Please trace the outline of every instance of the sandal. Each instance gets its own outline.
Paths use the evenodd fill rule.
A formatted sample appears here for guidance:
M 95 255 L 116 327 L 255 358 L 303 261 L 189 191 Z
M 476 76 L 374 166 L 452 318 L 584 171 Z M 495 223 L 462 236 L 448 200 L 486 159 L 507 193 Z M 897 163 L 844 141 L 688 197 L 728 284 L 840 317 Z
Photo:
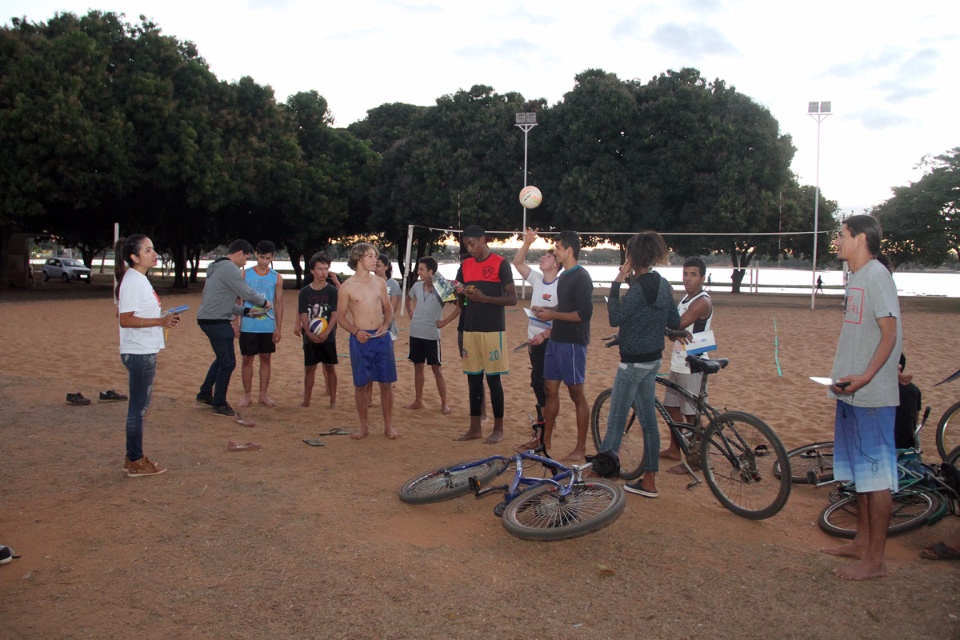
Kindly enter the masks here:
M 923 559 L 935 561 L 943 561 L 960 560 L 960 552 L 948 546 L 943 542 L 939 542 L 922 550 L 919 555 Z
M 101 391 L 99 394 L 99 402 L 106 402 L 123 401 L 128 400 L 128 396 L 124 394 L 121 394 L 112 389 L 105 391 Z
M 234 452 L 247 451 L 253 451 L 261 449 L 261 445 L 257 443 L 253 442 L 248 442 L 244 444 L 238 444 L 233 441 L 228 441 L 227 446 L 228 451 Z
M 326 432 L 321 432 L 317 435 L 324 436 L 347 435 L 351 435 L 351 432 L 345 429 L 341 428 L 333 428 Z
M 71 393 L 66 395 L 66 399 L 67 403 L 80 406 L 89 405 L 91 402 L 91 400 L 85 397 L 80 392 L 74 393 L 76 394 Z

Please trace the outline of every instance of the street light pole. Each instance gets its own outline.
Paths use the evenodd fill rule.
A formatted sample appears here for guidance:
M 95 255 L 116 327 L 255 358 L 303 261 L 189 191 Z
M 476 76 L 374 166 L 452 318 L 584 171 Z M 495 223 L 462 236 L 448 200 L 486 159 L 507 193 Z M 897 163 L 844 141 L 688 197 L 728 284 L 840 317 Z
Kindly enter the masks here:
M 823 120 L 832 115 L 830 101 L 822 101 L 820 102 L 812 101 L 808 103 L 808 115 L 817 121 L 817 155 L 816 166 L 815 211 L 813 242 L 813 254 L 811 300 L 811 309 L 815 309 L 815 303 L 817 272 L 817 264 L 819 205 L 819 173 L 820 151 L 820 126 Z
M 527 187 L 528 167 L 528 134 L 531 129 L 537 125 L 535 112 L 521 112 L 515 114 L 515 126 L 524 131 L 524 155 L 523 178 L 523 187 Z M 522 211 L 522 220 L 521 235 L 527 230 L 527 221 L 526 219 L 527 209 L 521 205 Z M 525 280 L 523 280 L 521 286 L 521 298 L 525 298 Z

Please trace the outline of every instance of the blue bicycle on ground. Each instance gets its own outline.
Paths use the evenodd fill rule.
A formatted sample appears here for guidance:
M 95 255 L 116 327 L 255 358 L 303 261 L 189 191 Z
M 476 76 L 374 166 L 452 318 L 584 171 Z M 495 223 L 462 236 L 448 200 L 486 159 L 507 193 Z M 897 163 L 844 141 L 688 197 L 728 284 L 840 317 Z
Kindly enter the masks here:
M 601 453 L 588 459 L 585 465 L 566 465 L 549 457 L 543 444 L 542 424 L 535 423 L 540 443 L 536 448 L 508 456 L 496 455 L 477 460 L 449 464 L 419 475 L 403 484 L 399 490 L 399 499 L 410 504 L 425 504 L 443 501 L 473 493 L 478 498 L 493 493 L 501 493 L 504 499 L 494 509 L 508 532 L 522 539 L 545 541 L 563 540 L 595 532 L 614 522 L 625 509 L 625 494 L 620 486 L 603 478 L 587 477 L 588 473 L 614 477 L 619 476 L 619 466 L 615 455 Z M 485 486 L 512 467 L 515 473 L 508 483 L 495 486 Z

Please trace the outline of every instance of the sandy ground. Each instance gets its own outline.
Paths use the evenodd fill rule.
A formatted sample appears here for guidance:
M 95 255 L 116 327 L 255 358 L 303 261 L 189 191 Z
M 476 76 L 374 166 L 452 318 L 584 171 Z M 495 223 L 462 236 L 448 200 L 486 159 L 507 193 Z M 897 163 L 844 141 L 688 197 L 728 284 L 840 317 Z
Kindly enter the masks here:
M 88 398 L 109 387 L 125 391 L 126 375 L 117 355 L 117 329 L 108 285 L 51 284 L 41 291 L 15 292 L 0 296 L 0 540 L 23 556 L 0 569 L 0 638 L 198 637 L 209 638 L 488 638 L 508 633 L 527 638 L 873 637 L 940 638 L 960 636 L 960 563 L 921 562 L 918 551 L 960 525 L 957 519 L 889 541 L 887 579 L 845 583 L 830 573 L 842 560 L 818 553 L 818 547 L 835 544 L 814 522 L 830 490 L 796 486 L 783 512 L 758 523 L 734 516 L 719 505 L 705 486 L 686 491 L 686 478 L 661 473 L 658 501 L 628 495 L 627 511 L 612 526 L 592 535 L 557 543 L 532 543 L 511 537 L 492 513 L 495 497 L 415 507 L 400 503 L 395 490 L 407 478 L 445 462 L 505 452 L 526 438 L 533 401 L 525 356 L 513 356 L 505 382 L 507 438 L 501 445 L 452 442 L 467 427 L 466 386 L 456 355 L 456 331 L 445 330 L 443 345 L 453 415 L 442 416 L 429 372 L 423 409 L 403 410 L 413 397 L 411 365 L 406 360 L 408 319 L 401 317 L 394 419 L 403 437 L 393 442 L 383 437 L 378 393 L 369 438 L 326 437 L 322 449 L 301 442 L 333 427 L 357 427 L 348 357 L 339 366 L 340 405 L 332 411 L 316 388 L 313 408 L 299 409 L 303 356 L 298 342 L 287 329 L 274 360 L 271 394 L 280 406 L 248 410 L 258 426 L 247 429 L 196 405 L 192 398 L 213 355 L 192 316 L 171 334 L 160 361 L 145 439 L 145 452 L 170 470 L 164 476 L 132 480 L 121 473 L 125 403 L 68 406 L 64 394 L 81 390 Z M 715 327 L 722 355 L 732 361 L 710 386 L 713 404 L 755 413 L 772 425 L 788 448 L 832 436 L 832 406 L 808 375 L 828 375 L 841 319 L 838 298 L 824 298 L 812 312 L 808 298 L 717 295 Z M 936 417 L 957 398 L 957 385 L 931 386 L 956 369 L 957 300 L 903 300 L 907 365 Z M 598 340 L 610 333 L 604 303 L 597 302 L 589 351 L 587 391 L 590 398 L 612 383 L 617 357 Z M 555 453 L 563 455 L 573 444 L 572 404 L 563 401 Z M 171 292 L 156 282 L 165 307 L 199 304 L 199 292 Z M 508 312 L 508 344 L 520 344 L 525 334 L 523 313 L 514 308 Z M 259 442 L 260 452 L 228 453 L 227 440 Z M 936 457 L 930 425 L 921 438 L 929 460 Z M 238 368 L 229 399 L 236 406 L 241 390 Z M 289 315 L 297 300 L 293 290 L 284 296 Z

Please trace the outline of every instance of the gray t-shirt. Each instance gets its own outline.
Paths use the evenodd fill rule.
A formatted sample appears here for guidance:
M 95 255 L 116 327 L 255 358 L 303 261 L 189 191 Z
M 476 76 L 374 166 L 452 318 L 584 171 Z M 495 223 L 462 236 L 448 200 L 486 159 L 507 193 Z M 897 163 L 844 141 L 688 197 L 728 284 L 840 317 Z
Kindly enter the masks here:
M 431 340 L 440 340 L 440 331 L 436 323 L 440 320 L 443 309 L 443 304 L 434 288 L 427 294 L 423 281 L 418 281 L 412 286 L 408 295 L 410 299 L 415 300 L 416 306 L 411 318 L 410 331 L 410 337 Z
M 860 407 L 880 407 L 897 406 L 899 402 L 898 379 L 898 366 L 902 345 L 902 324 L 896 286 L 890 273 L 881 263 L 873 259 L 849 276 L 846 292 L 844 319 L 836 351 L 832 374 L 834 380 L 850 375 L 858 375 L 864 373 L 880 342 L 881 332 L 876 320 L 889 317 L 897 318 L 897 339 L 893 351 L 869 384 L 851 395 L 842 395 L 838 398 L 849 404 Z M 830 397 L 838 397 L 829 391 Z
M 387 290 L 391 305 L 393 305 L 393 297 L 402 298 L 402 293 L 401 288 L 398 282 L 392 278 L 386 278 L 386 284 Z M 396 340 L 398 336 L 398 328 L 396 318 L 397 312 L 395 311 L 389 330 L 392 340 Z

